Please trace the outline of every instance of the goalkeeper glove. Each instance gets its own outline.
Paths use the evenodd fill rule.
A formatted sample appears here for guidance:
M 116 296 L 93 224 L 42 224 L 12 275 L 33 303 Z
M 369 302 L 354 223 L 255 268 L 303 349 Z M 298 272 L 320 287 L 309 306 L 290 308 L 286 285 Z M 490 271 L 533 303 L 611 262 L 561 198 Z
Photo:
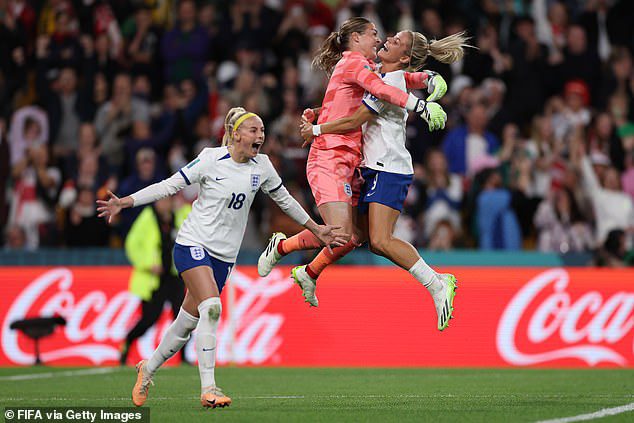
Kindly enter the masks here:
M 429 102 L 418 98 L 410 93 L 406 106 L 407 110 L 412 111 L 419 115 L 428 123 L 430 132 L 439 129 L 444 129 L 447 118 L 447 115 L 441 106 L 434 102 Z
M 436 72 L 427 70 L 428 77 L 427 84 L 427 90 L 430 95 L 425 99 L 429 102 L 433 101 L 437 101 L 444 96 L 447 90 L 447 83 L 441 75 Z

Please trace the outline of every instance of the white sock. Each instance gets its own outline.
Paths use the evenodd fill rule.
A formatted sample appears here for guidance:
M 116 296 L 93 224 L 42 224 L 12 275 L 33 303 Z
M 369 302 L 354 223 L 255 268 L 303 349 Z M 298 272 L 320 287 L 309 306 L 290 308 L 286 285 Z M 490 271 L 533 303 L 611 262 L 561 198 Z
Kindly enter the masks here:
M 153 353 L 147 363 L 146 368 L 147 372 L 152 376 L 158 368 L 176 353 L 186 344 L 190 337 L 191 332 L 195 329 L 200 319 L 193 316 L 181 308 L 176 318 L 167 330 L 158 347 Z
M 202 389 L 216 386 L 214 372 L 215 368 L 216 350 L 216 333 L 222 309 L 222 306 L 219 297 L 211 297 L 201 302 L 198 307 L 200 318 L 198 324 L 196 338 L 196 348 L 198 359 L 198 363 Z
M 410 273 L 421 283 L 428 289 L 431 294 L 435 293 L 442 289 L 442 284 L 439 278 L 434 270 L 421 258 L 409 269 Z

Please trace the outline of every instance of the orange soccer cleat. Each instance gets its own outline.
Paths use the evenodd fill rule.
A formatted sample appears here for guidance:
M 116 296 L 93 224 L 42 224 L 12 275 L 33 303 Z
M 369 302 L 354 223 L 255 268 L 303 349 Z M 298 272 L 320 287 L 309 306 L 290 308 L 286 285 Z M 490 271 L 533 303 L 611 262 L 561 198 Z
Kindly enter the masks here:
M 147 360 L 142 360 L 136 365 L 137 377 L 136 382 L 133 388 L 132 393 L 132 400 L 134 404 L 138 407 L 143 405 L 147 399 L 150 384 L 154 385 L 152 381 L 152 376 L 148 375 L 146 368 Z
M 201 395 L 201 403 L 203 407 L 208 408 L 225 407 L 231 404 L 232 400 L 224 394 L 220 388 L 216 387 L 210 387 L 204 389 Z

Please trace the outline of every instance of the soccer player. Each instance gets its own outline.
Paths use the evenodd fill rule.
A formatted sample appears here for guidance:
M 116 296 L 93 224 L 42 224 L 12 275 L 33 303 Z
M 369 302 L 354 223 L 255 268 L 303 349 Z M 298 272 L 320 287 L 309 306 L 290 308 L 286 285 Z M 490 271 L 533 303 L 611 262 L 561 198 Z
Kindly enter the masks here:
M 454 275 L 438 275 L 424 261 L 413 246 L 393 236 L 394 227 L 412 180 L 413 172 L 411 157 L 405 146 L 407 113 L 405 109 L 380 100 L 366 92 L 362 104 L 352 116 L 321 124 L 319 128 L 306 121 L 302 125 L 302 134 L 306 140 L 312 138 L 314 133 L 335 134 L 347 133 L 367 122 L 363 132 L 363 155 L 362 174 L 364 182 L 359 210 L 362 215 L 362 233 L 369 235 L 371 251 L 386 257 L 410 273 L 428 289 L 433 298 L 438 317 L 438 329 L 442 331 L 447 327 L 451 315 L 456 283 Z M 406 72 L 422 68 L 429 54 L 429 42 L 422 34 L 410 31 L 401 31 L 393 37 L 389 37 L 378 55 L 381 62 L 381 71 L 385 82 L 406 91 Z M 445 60 L 451 62 L 461 58 L 467 40 L 462 32 L 432 43 L 446 54 Z M 262 264 L 273 263 L 283 255 L 263 254 Z M 279 240 L 282 245 L 288 241 Z
M 187 288 L 187 293 L 177 317 L 149 359 L 137 363 L 137 379 L 132 392 L 133 403 L 139 407 L 145 403 L 153 376 L 160 366 L 184 346 L 193 330 L 197 329 L 196 349 L 201 383 L 201 402 L 204 407 L 223 407 L 231 404 L 231 400 L 217 387 L 214 374 L 216 351 L 216 332 L 222 308 L 219 296 L 237 257 L 247 222 L 249 210 L 256 193 L 261 189 L 271 197 L 285 213 L 314 234 L 317 240 L 327 246 L 340 246 L 345 244 L 349 236 L 337 232 L 338 226 L 316 224 L 288 192 L 267 156 L 259 153 L 264 140 L 264 124 L 259 116 L 240 107 L 229 110 L 225 120 L 225 134 L 222 147 L 204 149 L 196 159 L 169 178 L 145 188 L 129 196 L 120 199 L 110 192 L 108 201 L 98 200 L 99 216 L 107 217 L 109 221 L 124 208 L 144 205 L 173 194 L 193 183 L 200 183 L 199 194 L 189 215 L 179 230 L 174 249 L 174 263 Z
M 360 105 L 365 91 L 377 97 L 420 114 L 428 123 L 431 129 L 441 129 L 446 119 L 446 114 L 434 100 L 443 96 L 447 85 L 439 75 L 428 72 L 405 74 L 408 88 L 427 88 L 431 94 L 426 101 L 395 87 L 386 84 L 374 71 L 374 61 L 380 41 L 374 24 L 364 18 L 356 17 L 345 21 L 339 31 L 329 34 L 312 64 L 331 75 L 319 115 L 319 124 L 352 115 Z M 317 134 L 307 160 L 307 176 L 321 216 L 326 223 L 342 226 L 343 232 L 353 234 L 349 242 L 342 247 L 331 250 L 322 250 L 309 265 L 293 269 L 292 276 L 302 288 L 305 299 L 312 306 L 318 306 L 318 300 L 314 294 L 316 279 L 323 269 L 357 247 L 360 237 L 355 224 L 356 214 L 353 210 L 357 205 L 361 184 L 360 178 L 355 173 L 361 162 L 361 129 L 357 128 L 344 134 Z M 303 231 L 284 242 L 285 236 L 281 234 L 274 234 L 264 254 L 259 258 L 258 269 L 261 276 L 268 274 L 280 256 L 296 250 L 318 248 L 317 240 L 308 231 Z M 447 53 L 430 43 L 429 48 L 432 55 L 442 60 Z M 314 115 L 304 115 L 310 121 L 314 120 Z

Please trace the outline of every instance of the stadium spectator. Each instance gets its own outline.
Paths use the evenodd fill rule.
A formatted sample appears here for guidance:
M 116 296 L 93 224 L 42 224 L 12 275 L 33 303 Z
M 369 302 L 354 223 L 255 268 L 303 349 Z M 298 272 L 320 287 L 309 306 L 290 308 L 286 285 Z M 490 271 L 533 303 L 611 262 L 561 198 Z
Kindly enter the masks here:
M 82 96 L 78 90 L 76 71 L 69 66 L 62 69 L 51 90 L 47 83 L 43 81 L 40 93 L 41 102 L 45 103 L 50 124 L 50 136 L 54 157 L 59 158 L 66 158 L 78 147 L 77 140 L 81 121 L 86 120 L 82 113 L 85 106 Z M 47 78 L 44 74 L 39 78 Z M 44 68 L 41 72 L 46 72 Z
M 166 33 L 161 42 L 161 54 L 165 67 L 164 77 L 169 82 L 176 83 L 186 79 L 196 79 L 201 73 L 206 61 L 206 57 L 209 47 L 209 38 L 206 30 L 197 24 L 196 17 L 196 3 L 192 0 L 183 0 L 178 3 L 178 18 L 175 27 Z
M 460 208 L 462 204 L 462 181 L 459 175 L 449 173 L 448 168 L 447 161 L 441 150 L 430 150 L 427 155 L 426 168 L 426 194 L 427 200 L 425 206 L 424 233 L 425 238 L 431 240 L 434 234 L 439 229 L 436 227 L 440 225 L 451 224 L 451 234 L 459 233 L 461 229 L 461 223 Z M 440 245 L 445 245 L 445 241 L 440 242 L 440 239 L 435 239 Z
M 135 158 L 136 170 L 132 174 L 122 181 L 117 191 L 123 195 L 128 195 L 159 181 L 165 176 L 165 173 L 157 168 L 157 156 L 153 149 L 147 148 L 142 148 L 137 151 Z M 127 233 L 132 223 L 141 212 L 138 208 L 125 209 L 121 215 L 120 230 L 123 234 Z
M 576 164 L 580 169 L 585 193 L 592 203 L 596 225 L 596 241 L 601 245 L 606 241 L 609 232 L 616 229 L 627 230 L 634 228 L 634 204 L 631 197 L 621 190 L 621 184 L 620 175 L 617 169 L 609 165 L 609 161 L 605 161 L 606 166 L 601 175 L 597 175 L 592 166 L 590 158 L 586 154 L 586 147 L 578 135 L 573 142 L 576 150 L 574 155 Z
M 572 192 L 566 189 L 559 189 L 552 192 L 549 197 L 541 202 L 535 215 L 534 223 L 538 233 L 537 247 L 540 251 L 562 253 L 587 251 L 594 248 L 594 238 L 589 224 L 585 222 Z
M 490 168 L 482 171 L 479 177 L 482 181 L 482 190 L 476 199 L 476 217 L 479 248 L 486 250 L 494 249 L 517 250 L 521 248 L 522 239 L 520 227 L 516 216 L 511 206 L 512 196 L 511 192 L 503 186 L 501 173 L 496 169 Z
M 498 58 L 499 64 L 498 73 L 506 72 L 508 95 L 510 101 L 508 105 L 516 123 L 522 126 L 530 122 L 530 119 L 542 109 L 547 93 L 552 90 L 548 68 L 548 48 L 539 42 L 535 34 L 534 21 L 528 17 L 519 17 L 515 25 L 515 31 L 518 38 L 512 42 L 507 53 L 502 53 L 502 57 Z
M 488 120 L 486 107 L 482 103 L 477 103 L 472 105 L 467 113 L 466 120 L 466 124 L 450 131 L 447 135 L 443 143 L 443 150 L 447 159 L 449 172 L 463 175 L 467 174 L 472 175 L 482 163 L 491 160 L 499 146 L 499 141 L 496 136 L 487 130 Z
M 64 230 L 64 234 L 65 244 L 70 247 L 74 247 L 99 246 L 103 247 L 108 246 L 110 228 L 104 220 L 97 217 L 96 209 L 94 206 L 96 199 L 95 193 L 91 186 L 80 186 L 78 188 L 77 199 L 67 212 Z
M 39 144 L 29 147 L 23 157 L 12 165 L 12 178 L 14 182 L 13 186 L 9 219 L 9 225 L 19 225 L 26 230 L 27 248 L 34 249 L 41 245 L 47 245 L 53 242 L 56 230 L 54 219 L 53 206 L 61 181 L 61 171 L 50 164 L 48 151 L 46 145 Z M 25 139 L 36 139 L 42 130 L 36 121 L 28 121 L 25 125 Z
M 17 110 L 13 115 L 10 124 L 8 136 L 11 161 L 11 166 L 13 166 L 23 159 L 31 147 L 35 147 L 43 145 L 47 145 L 49 137 L 49 123 L 46 113 L 40 108 L 36 106 L 26 106 Z
M 95 125 L 102 150 L 108 160 L 109 164 L 120 172 L 125 160 L 124 154 L 125 135 L 131 131 L 133 121 L 140 121 L 149 122 L 149 106 L 146 101 L 132 97 L 131 77 L 127 74 L 118 74 L 114 81 L 112 99 L 103 104 L 98 110 L 95 121 Z

